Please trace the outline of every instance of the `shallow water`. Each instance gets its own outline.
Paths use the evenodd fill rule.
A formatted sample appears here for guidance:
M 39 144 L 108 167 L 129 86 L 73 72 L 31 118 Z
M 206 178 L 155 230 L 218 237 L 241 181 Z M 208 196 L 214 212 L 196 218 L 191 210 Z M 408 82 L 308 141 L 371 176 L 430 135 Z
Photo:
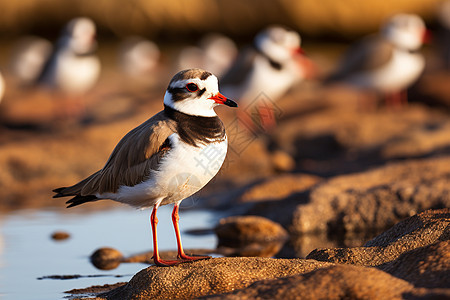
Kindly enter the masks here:
M 126 207 L 124 208 L 100 212 L 79 214 L 64 214 L 54 211 L 18 211 L 0 217 L 0 299 L 61 299 L 67 296 L 63 292 L 71 289 L 127 281 L 136 273 L 148 265 L 142 264 L 121 264 L 116 270 L 104 271 L 96 269 L 89 261 L 89 256 L 99 247 L 113 247 L 126 256 L 151 250 L 151 232 L 149 222 L 150 210 L 138 211 Z M 182 231 L 201 228 L 212 228 L 218 220 L 212 212 L 203 210 L 180 211 L 180 227 Z M 176 249 L 175 237 L 170 217 L 172 206 L 163 206 L 158 211 L 158 235 L 160 250 Z M 214 248 L 217 242 L 214 234 L 195 236 L 182 233 L 183 244 L 184 248 Z M 65 280 L 37 279 L 42 277 L 54 275 L 76 275 L 103 276 Z M 71 236 L 68 240 L 58 241 L 51 240 L 51 233 L 62 230 L 68 232 Z

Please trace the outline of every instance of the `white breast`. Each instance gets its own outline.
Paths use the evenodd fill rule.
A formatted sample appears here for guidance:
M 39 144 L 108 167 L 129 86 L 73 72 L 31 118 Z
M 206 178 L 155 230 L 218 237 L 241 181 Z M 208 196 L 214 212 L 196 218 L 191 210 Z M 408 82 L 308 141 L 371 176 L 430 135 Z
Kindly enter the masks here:
M 424 69 L 425 63 L 423 56 L 417 53 L 410 53 L 398 50 L 394 50 L 392 58 L 389 63 L 379 69 L 369 73 L 355 75 L 349 80 L 357 85 L 368 88 L 373 88 L 385 93 L 399 91 L 407 88 L 417 80 Z
M 253 102 L 262 92 L 271 100 L 275 101 L 281 97 L 296 83 L 301 80 L 301 73 L 295 65 L 294 62 L 286 63 L 281 70 L 275 70 L 265 58 L 259 56 L 255 58 L 254 67 L 245 83 L 243 85 L 243 90 L 241 95 L 236 99 L 241 99 L 246 102 Z
M 97 197 L 111 199 L 141 208 L 150 207 L 160 200 L 162 205 L 180 201 L 190 196 L 198 191 L 210 181 L 217 173 L 220 169 L 224 161 L 227 151 L 227 140 L 197 147 L 192 146 L 180 141 L 179 136 L 175 133 L 169 136 L 172 148 L 161 161 L 160 166 L 157 171 L 152 171 L 149 179 L 132 187 L 124 186 L 120 187 L 116 194 L 109 194 L 97 195 Z
M 76 56 L 69 52 L 65 52 L 60 55 L 57 62 L 57 67 L 55 77 L 57 87 L 63 91 L 70 94 L 81 94 L 87 92 L 96 82 L 99 76 L 100 70 L 100 63 L 97 57 L 93 56 Z

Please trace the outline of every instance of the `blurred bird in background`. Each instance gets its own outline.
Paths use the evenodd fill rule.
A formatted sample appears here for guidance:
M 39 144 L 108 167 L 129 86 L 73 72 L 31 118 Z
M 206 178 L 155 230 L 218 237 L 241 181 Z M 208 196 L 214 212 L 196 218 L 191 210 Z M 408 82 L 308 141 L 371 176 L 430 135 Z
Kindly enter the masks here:
M 42 71 L 46 62 L 48 59 L 52 51 L 52 46 L 51 42 L 43 38 L 35 36 L 27 36 L 20 39 L 13 48 L 10 64 L 10 69 L 12 74 L 17 80 L 18 84 L 22 87 L 28 87 L 36 82 Z
M 37 80 L 37 84 L 49 89 L 61 98 L 65 98 L 65 103 L 58 103 L 57 113 L 61 114 L 62 117 L 71 117 L 78 118 L 84 114 L 84 104 L 81 97 L 93 87 L 97 81 L 100 73 L 100 62 L 95 52 L 97 46 L 96 37 L 96 27 L 93 21 L 87 18 L 82 17 L 71 20 L 66 26 L 63 31 L 43 69 Z
M 239 118 L 250 130 L 258 126 L 263 129 L 269 129 L 275 125 L 276 111 L 274 103 L 296 84 L 307 78 L 312 77 L 315 71 L 315 65 L 304 54 L 301 48 L 301 39 L 298 33 L 285 27 L 275 25 L 267 28 L 258 33 L 254 39 L 253 45 L 242 50 L 234 63 L 221 79 L 221 83 L 224 91 L 240 101 L 242 109 Z
M 400 106 L 407 103 L 406 89 L 412 85 L 419 77 L 425 68 L 425 60 L 420 51 L 421 46 L 427 38 L 427 32 L 424 21 L 418 16 L 413 14 L 397 14 L 388 19 L 378 34 L 369 36 L 355 44 L 344 54 L 336 70 L 325 80 L 325 84 L 344 83 L 363 90 L 371 90 L 385 97 L 386 104 L 390 106 Z
M 133 89 L 144 90 L 151 88 L 157 76 L 154 76 L 158 68 L 161 55 L 161 52 L 157 44 L 140 36 L 131 36 L 123 40 L 119 48 L 118 57 L 118 62 L 121 72 L 128 78 L 130 83 L 133 85 Z
M 221 34 L 216 33 L 212 33 L 203 37 L 200 41 L 198 46 L 189 46 L 182 49 L 179 54 L 177 60 L 177 69 L 184 69 L 193 67 L 206 69 L 220 77 L 226 72 L 235 59 L 238 52 L 237 47 L 233 40 Z

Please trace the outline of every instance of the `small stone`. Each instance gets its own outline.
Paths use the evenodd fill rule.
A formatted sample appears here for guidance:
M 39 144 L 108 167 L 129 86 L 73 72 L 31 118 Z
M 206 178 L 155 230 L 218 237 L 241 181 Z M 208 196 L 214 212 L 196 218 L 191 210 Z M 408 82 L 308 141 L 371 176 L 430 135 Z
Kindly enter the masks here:
M 233 241 L 242 243 L 261 242 L 278 241 L 286 239 L 288 235 L 285 229 L 281 225 L 263 217 L 255 216 L 232 216 L 220 220 L 219 225 L 214 229 L 219 239 L 219 243 Z
M 121 252 L 113 248 L 109 248 L 105 247 L 106 248 L 101 248 L 97 250 L 91 255 L 90 260 L 91 258 L 91 263 L 97 268 L 103 270 L 111 270 L 117 268 L 123 260 L 123 256 Z
M 51 238 L 56 241 L 68 240 L 66 239 L 70 238 L 70 234 L 66 232 L 62 231 L 57 231 L 53 233 L 52 232 Z

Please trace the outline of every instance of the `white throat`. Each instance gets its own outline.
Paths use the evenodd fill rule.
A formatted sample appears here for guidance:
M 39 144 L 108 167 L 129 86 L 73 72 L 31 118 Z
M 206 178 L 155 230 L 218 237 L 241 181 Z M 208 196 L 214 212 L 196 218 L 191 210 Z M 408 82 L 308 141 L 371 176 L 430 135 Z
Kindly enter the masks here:
M 170 93 L 166 91 L 164 98 L 164 104 L 168 106 L 177 111 L 190 115 L 194 116 L 213 117 L 217 116 L 216 112 L 213 110 L 216 105 L 213 101 L 209 100 L 204 100 L 203 98 L 199 99 L 195 99 L 193 100 L 189 99 L 180 101 L 173 101 Z M 201 103 L 202 100 L 205 103 Z

